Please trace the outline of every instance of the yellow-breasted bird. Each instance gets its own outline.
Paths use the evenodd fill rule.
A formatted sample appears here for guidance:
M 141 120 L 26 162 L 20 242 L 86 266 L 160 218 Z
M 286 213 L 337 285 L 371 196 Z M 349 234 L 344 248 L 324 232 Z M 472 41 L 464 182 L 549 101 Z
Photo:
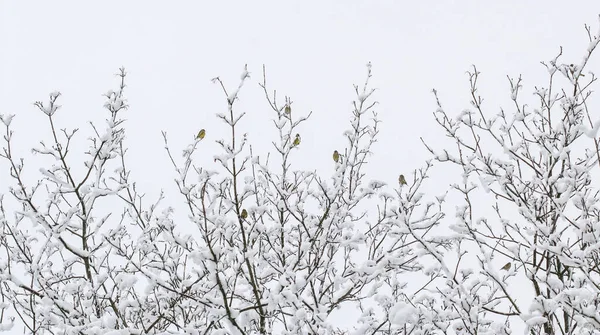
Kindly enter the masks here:
M 510 270 L 512 264 L 510 263 L 512 262 L 508 262 L 508 263 L 504 265 L 501 269 L 501 270 L 505 270 L 506 271 Z
M 293 146 L 297 146 L 299 145 L 301 141 L 300 134 L 296 134 L 296 136 L 293 142 Z
M 405 178 L 404 175 L 400 174 L 398 180 L 400 185 L 406 185 L 407 183 Z
M 248 213 L 246 209 L 243 209 L 240 215 L 242 219 L 246 219 L 248 217 Z
M 202 140 L 205 136 L 205 129 L 201 129 L 198 133 L 196 137 L 196 139 L 198 139 Z
M 333 153 L 333 159 L 337 164 L 339 161 L 340 156 L 338 151 L 336 149 Z

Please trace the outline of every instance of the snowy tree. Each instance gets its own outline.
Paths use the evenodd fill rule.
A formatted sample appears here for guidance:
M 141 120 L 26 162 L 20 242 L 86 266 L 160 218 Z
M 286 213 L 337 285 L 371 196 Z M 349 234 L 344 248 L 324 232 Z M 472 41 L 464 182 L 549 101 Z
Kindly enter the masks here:
M 441 149 L 430 147 L 436 161 L 461 167 L 462 180 L 452 184 L 453 194 L 464 200 L 456 212 L 457 221 L 450 224 L 456 240 L 454 248 L 458 261 L 451 264 L 438 257 L 441 267 L 455 269 L 444 287 L 438 287 L 440 292 L 438 313 L 445 313 L 452 322 L 450 329 L 459 334 L 509 334 L 512 327 L 524 325 L 530 334 L 600 334 L 600 260 L 598 252 L 600 233 L 599 183 L 593 181 L 600 165 L 599 135 L 600 121 L 590 108 L 591 86 L 597 79 L 593 73 L 586 73 L 585 68 L 600 39 L 600 32 L 593 34 L 586 25 L 589 44 L 582 60 L 576 64 L 560 63 L 562 51 L 552 60 L 544 64 L 548 74 L 548 83 L 533 90 L 534 102 L 524 104 L 522 78 L 509 78 L 511 108 L 492 115 L 477 89 L 480 74 L 474 66 L 469 74 L 471 107 L 454 119 L 444 111 L 435 91 L 438 108 L 435 119 L 455 145 Z M 494 215 L 485 215 L 478 201 L 484 191 Z M 468 262 L 468 253 L 475 254 L 479 265 L 475 270 Z
M 295 169 L 290 162 L 301 144 L 299 125 L 310 124 L 310 115 L 295 110 L 291 98 L 281 99 L 268 87 L 264 67 L 261 84 L 277 135 L 267 156 L 255 153 L 244 131 L 244 108 L 239 106 L 239 94 L 251 77 L 246 67 L 233 91 L 221 78 L 212 79 L 224 96 L 224 109 L 217 116 L 230 130 L 215 141 L 220 147 L 210 168 L 197 162 L 199 148 L 213 138 L 202 129 L 183 150 L 172 149 L 166 132 L 163 137 L 187 220 L 175 219 L 175 204 L 165 204 L 164 194 L 147 206 L 127 162 L 127 124 L 122 115 L 127 108 L 125 70 L 119 70 L 119 87 L 106 93 L 106 120 L 102 126 L 90 124 L 87 151 L 79 157 L 72 153 L 74 143 L 81 140 L 80 130 L 61 130 L 55 118 L 61 93 L 51 93 L 48 101 L 34 103 L 48 123 L 51 135 L 32 151 L 53 162 L 39 168 L 39 182 L 28 186 L 23 174 L 32 168 L 15 151 L 11 115 L 1 115 L 4 131 L 2 157 L 8 163 L 11 180 L 7 199 L 0 198 L 0 287 L 1 329 L 36 334 L 507 334 L 524 325 L 529 334 L 598 334 L 600 329 L 599 188 L 592 181 L 600 163 L 599 122 L 594 120 L 589 104 L 594 75 L 583 71 L 600 38 L 588 29 L 589 45 L 583 61 L 574 65 L 560 64 L 558 56 L 545 65 L 549 75 L 548 87 L 535 87 L 536 108 L 522 102 L 522 80 L 509 78 L 512 108 L 491 116 L 478 91 L 479 71 L 470 72 L 472 107 L 455 118 L 445 112 L 435 91 L 438 107 L 434 118 L 449 137 L 449 146 L 426 144 L 434 159 L 392 183 L 371 179 L 364 172 L 380 129 L 369 63 L 365 83 L 358 85 L 343 148 L 332 148 L 331 175 Z M 449 164 L 459 167 L 462 173 L 446 195 L 425 194 L 423 190 L 432 169 Z M 346 310 L 356 311 L 357 319 L 340 322 L 334 314 Z M 455 216 L 447 216 L 447 198 L 462 202 Z M 492 217 L 479 202 L 489 198 Z M 529 297 L 513 288 L 524 288 Z
M 235 108 L 239 92 L 250 75 L 245 68 L 238 86 L 230 93 L 220 78 L 213 79 L 225 92 L 226 112 L 216 116 L 231 128 L 230 137 L 216 140 L 223 151 L 214 158 L 221 168 L 213 170 L 195 164 L 195 152 L 207 138 L 204 130 L 182 151 L 183 161 L 170 148 L 164 132 L 165 145 L 177 175 L 176 182 L 189 217 L 189 222 L 174 222 L 172 206 L 161 206 L 165 196 L 146 208 L 126 163 L 125 123 L 121 116 L 128 105 L 124 94 L 126 71 L 120 70 L 120 88 L 106 93 L 107 118 L 104 127 L 93 126 L 83 167 L 71 165 L 70 148 L 79 131 L 58 131 L 54 116 L 59 110 L 59 93 L 51 93 L 49 102 L 35 104 L 47 119 L 51 130 L 50 145 L 43 142 L 32 152 L 51 157 L 55 164 L 40 168 L 41 180 L 34 186 L 25 185 L 22 178 L 25 162 L 13 152 L 12 116 L 1 117 L 6 128 L 3 156 L 10 164 L 11 194 L 20 207 L 13 212 L 1 206 L 3 260 L 1 270 L 3 309 L 13 308 L 28 333 L 93 334 L 271 334 L 339 333 L 359 327 L 358 333 L 393 331 L 389 315 L 399 301 L 411 302 L 412 294 L 404 291 L 406 274 L 422 270 L 414 244 L 415 238 L 422 239 L 444 217 L 434 204 L 422 205 L 418 190 L 430 166 L 414 172 L 409 186 L 399 182 L 394 193 L 384 192 L 385 182 L 367 180 L 363 171 L 379 130 L 369 80 L 372 71 L 369 63 L 367 81 L 357 89 L 349 128 L 344 134 L 348 145 L 335 151 L 333 173 L 328 179 L 310 171 L 293 170 L 289 162 L 300 142 L 295 129 L 310 117 L 293 111 L 291 99 L 280 102 L 266 87 L 266 75 L 262 85 L 279 135 L 268 157 L 254 155 L 239 125 L 245 114 Z M 330 319 L 333 311 L 345 308 L 360 309 L 359 321 L 338 325 Z M 123 211 L 105 210 L 98 204 L 101 198 L 115 198 Z M 181 234 L 192 225 L 198 234 Z M 6 319 L 3 325 L 9 328 L 14 320 Z

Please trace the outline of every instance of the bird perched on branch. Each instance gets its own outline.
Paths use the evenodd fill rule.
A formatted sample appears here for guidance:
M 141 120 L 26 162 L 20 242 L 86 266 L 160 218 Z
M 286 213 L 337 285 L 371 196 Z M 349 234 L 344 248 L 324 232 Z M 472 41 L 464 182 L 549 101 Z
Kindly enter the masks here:
M 404 175 L 400 174 L 398 180 L 400 185 L 407 185 L 406 179 L 405 179 Z
M 291 118 L 291 107 L 289 104 L 285 106 L 284 111 L 287 117 L 290 118 Z
M 205 136 L 205 129 L 201 129 L 198 133 L 196 137 L 196 139 L 202 140 Z
M 340 156 L 338 151 L 336 149 L 333 153 L 333 159 L 337 164 L 339 161 Z
M 293 146 L 297 146 L 301 143 L 301 139 L 299 134 L 296 134 L 296 136 L 293 142 Z
M 510 262 L 506 263 L 501 269 L 501 270 L 505 270 L 506 271 L 510 270 L 512 263 Z
M 248 213 L 246 209 L 243 209 L 240 215 L 240 216 L 242 219 L 246 219 L 248 217 Z

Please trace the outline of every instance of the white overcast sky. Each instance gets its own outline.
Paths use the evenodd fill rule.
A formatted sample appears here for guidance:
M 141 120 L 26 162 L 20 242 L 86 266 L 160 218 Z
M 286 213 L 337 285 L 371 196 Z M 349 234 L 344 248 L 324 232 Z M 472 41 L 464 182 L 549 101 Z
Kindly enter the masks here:
M 526 92 L 531 92 L 532 85 L 546 85 L 544 68 L 538 62 L 554 57 L 560 46 L 564 47 L 564 62 L 579 63 L 587 45 L 584 23 L 597 30 L 600 1 L 282 1 L 114 1 L 90 2 L 68 1 L 32 2 L 0 0 L 0 113 L 15 114 L 16 144 L 26 149 L 48 134 L 46 120 L 31 104 L 37 100 L 47 100 L 48 93 L 55 90 L 62 91 L 60 126 L 90 131 L 85 121 L 105 118 L 102 93 L 117 85 L 115 74 L 121 65 L 128 70 L 128 140 L 135 163 L 132 167 L 141 181 L 161 184 L 170 183 L 170 169 L 164 153 L 160 131 L 166 129 L 177 149 L 187 143 L 200 128 L 207 128 L 209 139 L 222 138 L 225 128 L 215 119 L 215 113 L 225 111 L 225 101 L 219 87 L 209 80 L 220 75 L 231 89 L 235 86 L 245 63 L 253 76 L 242 92 L 239 107 L 248 113 L 244 126 L 252 142 L 265 150 L 275 131 L 268 120 L 273 117 L 258 86 L 262 65 L 266 64 L 270 88 L 294 99 L 294 113 L 314 112 L 311 121 L 302 127 L 303 143 L 297 157 L 299 168 L 329 169 L 331 151 L 344 143 L 341 134 L 347 125 L 353 95 L 352 84 L 363 82 L 366 62 L 372 62 L 382 131 L 371 162 L 377 178 L 393 182 L 399 172 L 417 168 L 428 155 L 418 137 L 436 141 L 443 140 L 431 114 L 435 108 L 431 88 L 437 88 L 448 112 L 455 115 L 468 106 L 468 85 L 466 73 L 474 63 L 483 74 L 481 92 L 487 100 L 490 113 L 510 105 L 506 75 L 523 75 Z M 207 162 L 212 162 L 213 150 L 207 150 Z M 155 179 L 157 171 L 166 173 L 160 181 Z M 0 174 L 0 185 L 7 179 L 5 172 Z M 594 60 L 589 69 L 597 69 L 599 62 Z
M 218 122 L 214 114 L 225 111 L 226 105 L 221 89 L 209 80 L 220 75 L 230 89 L 236 86 L 245 63 L 253 76 L 240 95 L 238 108 L 248 113 L 241 126 L 259 152 L 265 152 L 275 132 L 270 120 L 273 116 L 260 89 L 262 65 L 266 64 L 269 87 L 293 98 L 295 115 L 314 111 L 311 120 L 300 129 L 303 140 L 294 161 L 298 168 L 325 171 L 332 169 L 331 152 L 344 144 L 342 133 L 348 126 L 354 84 L 363 84 L 366 62 L 372 62 L 379 116 L 383 120 L 380 137 L 371 160 L 370 177 L 395 183 L 397 175 L 419 167 L 429 155 L 418 138 L 422 137 L 439 147 L 447 144 L 432 116 L 436 106 L 430 89 L 437 88 L 448 114 L 455 115 L 469 106 L 467 72 L 474 63 L 482 73 L 481 93 L 487 100 L 488 113 L 497 113 L 501 106 L 510 108 L 507 76 L 523 75 L 527 100 L 534 87 L 546 85 L 546 71 L 538 62 L 553 58 L 563 45 L 565 63 L 579 63 L 588 45 L 584 23 L 597 32 L 600 0 L 580 1 L 441 1 L 151 1 L 0 1 L 0 114 L 16 114 L 14 125 L 17 155 L 26 157 L 26 172 L 31 181 L 38 179 L 38 158 L 31 158 L 29 148 L 49 135 L 46 119 L 32 104 L 35 100 L 46 100 L 50 91 L 61 91 L 63 107 L 57 117 L 61 127 L 81 129 L 79 147 L 83 148 L 90 131 L 87 121 L 101 122 L 106 116 L 101 94 L 117 86 L 116 71 L 123 65 L 129 73 L 127 95 L 131 108 L 126 112 L 130 161 L 129 166 L 145 191 L 155 195 L 160 188 L 173 190 L 173 173 L 163 149 L 161 130 L 167 131 L 174 149 L 184 148 L 200 128 L 208 129 L 203 158 L 210 168 L 216 147 L 212 141 L 228 135 L 225 126 Z M 0 193 L 6 193 L 9 180 L 6 162 L 0 162 Z M 590 62 L 588 70 L 599 72 L 599 55 Z M 74 162 L 82 154 L 73 153 Z M 179 197 L 168 199 L 181 202 Z
M 39 179 L 38 165 L 49 161 L 31 155 L 29 149 L 41 140 L 50 140 L 47 119 L 31 104 L 37 100 L 46 101 L 50 92 L 58 90 L 63 93 L 57 127 L 82 128 L 70 158 L 76 164 L 91 132 L 88 121 L 101 122 L 106 116 L 103 93 L 117 86 L 117 69 L 123 65 L 129 73 L 127 95 L 131 108 L 126 112 L 130 166 L 143 190 L 155 197 L 161 188 L 174 193 L 173 170 L 164 151 L 161 130 L 166 130 L 177 153 L 189 143 L 200 128 L 207 128 L 207 137 L 199 156 L 207 168 L 218 168 L 211 157 L 219 152 L 214 141 L 230 134 L 214 114 L 225 111 L 226 103 L 221 89 L 209 79 L 220 75 L 229 89 L 236 87 L 245 63 L 253 76 L 241 92 L 238 110 L 248 112 L 241 125 L 258 153 L 265 154 L 276 132 L 270 120 L 275 116 L 268 107 L 260 87 L 262 65 L 266 64 L 269 87 L 293 99 L 295 116 L 313 111 L 312 119 L 301 128 L 302 144 L 292 160 L 296 168 L 328 172 L 332 170 L 331 152 L 345 144 L 342 133 L 348 127 L 354 84 L 363 84 L 368 60 L 373 64 L 372 86 L 377 88 L 378 112 L 383 122 L 368 172 L 370 177 L 395 184 L 397 175 L 419 167 L 430 156 L 420 141 L 420 136 L 436 147 L 450 146 L 431 114 L 436 108 L 431 89 L 437 88 L 447 113 L 456 115 L 469 106 L 467 71 L 474 63 L 482 73 L 480 93 L 487 99 L 487 113 L 497 113 L 501 106 L 510 110 L 508 76 L 524 75 L 524 97 L 529 100 L 534 86 L 547 85 L 546 71 L 538 62 L 553 58 L 563 45 L 564 63 L 579 63 L 588 44 L 584 23 L 597 30 L 600 1 L 591 1 L 535 1 L 255 1 L 251 2 L 203 1 L 123 1 L 83 2 L 72 1 L 30 2 L 0 0 L 0 114 L 14 114 L 15 146 L 19 155 L 26 158 L 26 176 L 32 181 Z M 0 162 L 0 186 L 9 184 L 6 162 Z M 600 62 L 594 57 L 587 70 L 597 71 Z M 173 203 L 182 199 L 173 194 Z M 446 169 L 436 171 L 442 176 Z
M 57 90 L 63 93 L 60 103 L 63 107 L 58 115 L 59 127 L 82 128 L 76 144 L 83 150 L 91 130 L 86 121 L 101 122 L 106 116 L 102 94 L 117 85 L 115 74 L 121 65 L 129 71 L 127 96 L 130 106 L 127 115 L 130 167 L 145 191 L 155 195 L 162 188 L 173 190 L 173 171 L 163 149 L 161 130 L 167 131 L 174 149 L 183 148 L 200 128 L 207 128 L 207 140 L 200 156 L 211 169 L 217 148 L 213 141 L 229 135 L 225 127 L 214 115 L 227 107 L 221 89 L 209 80 L 220 75 L 230 89 L 236 86 L 245 63 L 253 76 L 241 93 L 238 109 L 248 113 L 241 126 L 259 153 L 267 152 L 275 131 L 270 120 L 273 116 L 259 87 L 262 65 L 266 64 L 269 87 L 293 98 L 295 115 L 313 112 L 311 120 L 300 129 L 303 141 L 294 159 L 297 168 L 324 171 L 332 169 L 331 152 L 344 144 L 342 133 L 348 126 L 354 83 L 361 84 L 365 77 L 365 64 L 371 60 L 379 115 L 382 120 L 381 132 L 369 170 L 370 177 L 394 183 L 398 175 L 419 167 L 429 156 L 420 141 L 420 137 L 439 147 L 447 144 L 432 116 L 435 106 L 431 90 L 436 87 L 449 114 L 455 115 L 469 106 L 467 72 L 474 63 L 482 73 L 480 93 L 487 99 L 488 113 L 496 113 L 501 106 L 510 108 L 507 76 L 523 75 L 527 100 L 534 86 L 546 85 L 546 71 L 538 62 L 553 58 L 563 45 L 565 63 L 579 63 L 587 46 L 586 23 L 597 31 L 600 2 L 591 1 L 522 1 L 237 1 L 121 1 L 81 2 L 73 1 L 29 2 L 0 0 L 0 114 L 14 114 L 15 146 L 19 155 L 26 157 L 26 173 L 31 180 L 37 180 L 39 158 L 31 156 L 29 148 L 49 136 L 47 120 L 32 104 L 35 100 L 46 100 L 50 92 Z M 0 193 L 6 193 L 9 182 L 6 162 L 0 162 Z M 599 60 L 591 60 L 588 70 L 598 70 Z M 75 150 L 72 158 L 74 162 L 80 157 Z

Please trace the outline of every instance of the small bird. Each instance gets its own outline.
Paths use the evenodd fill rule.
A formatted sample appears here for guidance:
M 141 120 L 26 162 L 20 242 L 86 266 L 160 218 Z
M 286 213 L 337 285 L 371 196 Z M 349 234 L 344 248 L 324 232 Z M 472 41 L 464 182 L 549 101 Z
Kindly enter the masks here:
M 501 269 L 501 270 L 505 270 L 506 271 L 510 270 L 512 263 L 510 262 L 506 263 Z
M 246 209 L 243 209 L 240 215 L 242 219 L 246 219 L 248 217 L 248 213 Z
M 291 116 L 291 107 L 290 105 L 286 105 L 284 109 L 285 114 L 289 117 Z
M 196 139 L 202 140 L 205 136 L 205 129 L 201 129 L 198 133 L 196 137 Z
M 340 156 L 337 150 L 336 149 L 333 153 L 333 160 L 337 163 L 338 163 Z
M 400 185 L 407 185 L 406 179 L 405 179 L 404 175 L 400 174 L 398 180 Z
M 300 144 L 301 140 L 299 133 L 298 135 L 297 133 L 293 142 L 293 146 L 298 146 Z

